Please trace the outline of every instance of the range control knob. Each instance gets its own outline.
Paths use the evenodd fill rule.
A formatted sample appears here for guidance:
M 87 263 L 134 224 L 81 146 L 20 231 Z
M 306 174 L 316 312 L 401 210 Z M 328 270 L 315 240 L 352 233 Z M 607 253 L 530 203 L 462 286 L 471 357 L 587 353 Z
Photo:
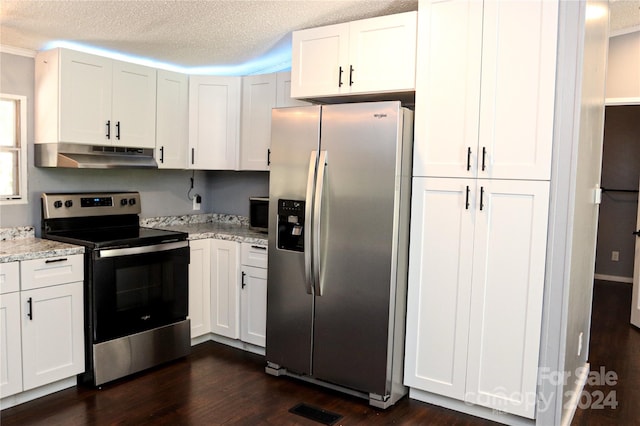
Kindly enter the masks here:
M 136 200 L 135 198 L 131 198 L 127 201 L 130 203 L 128 204 L 132 206 L 136 204 Z
M 124 198 L 120 200 L 121 207 L 122 206 L 126 206 L 128 202 L 128 200 Z
M 63 204 L 62 201 L 58 200 L 53 203 L 54 208 L 58 208 L 62 207 Z
M 66 200 L 64 204 L 66 208 L 69 208 L 73 206 L 73 204 L 72 200 Z

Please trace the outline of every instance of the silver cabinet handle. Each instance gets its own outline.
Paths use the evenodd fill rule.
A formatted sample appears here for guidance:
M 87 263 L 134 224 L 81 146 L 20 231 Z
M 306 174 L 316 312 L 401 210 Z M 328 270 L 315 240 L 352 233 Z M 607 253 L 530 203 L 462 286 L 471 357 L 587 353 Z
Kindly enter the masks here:
M 315 186 L 316 168 L 318 153 L 317 151 L 312 151 L 310 155 L 306 193 L 305 206 L 305 226 L 308 231 L 312 231 L 313 227 L 312 215 L 313 207 L 313 199 Z M 312 269 L 312 241 L 312 232 L 306 232 L 304 240 L 305 281 L 306 283 L 306 290 L 308 294 L 312 294 L 312 287 L 314 287 Z
M 323 190 L 325 171 L 327 164 L 327 151 L 321 151 L 319 158 L 317 170 L 316 187 L 314 200 L 313 217 L 314 215 L 312 228 L 313 236 L 313 259 L 312 263 L 313 267 L 313 280 L 315 288 L 315 296 L 322 296 L 322 282 L 320 276 L 320 240 L 321 230 L 320 228 L 322 208 Z

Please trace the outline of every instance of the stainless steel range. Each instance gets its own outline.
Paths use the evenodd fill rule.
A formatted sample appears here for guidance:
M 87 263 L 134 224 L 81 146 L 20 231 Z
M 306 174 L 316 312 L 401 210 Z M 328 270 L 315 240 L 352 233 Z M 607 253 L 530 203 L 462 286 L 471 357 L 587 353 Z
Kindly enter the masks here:
M 140 194 L 136 192 L 112 193 L 42 193 L 42 238 L 85 246 L 85 313 L 86 371 L 80 378 L 82 382 L 99 385 L 186 355 L 190 353 L 190 323 L 188 319 L 188 282 L 189 246 L 186 233 L 139 227 Z

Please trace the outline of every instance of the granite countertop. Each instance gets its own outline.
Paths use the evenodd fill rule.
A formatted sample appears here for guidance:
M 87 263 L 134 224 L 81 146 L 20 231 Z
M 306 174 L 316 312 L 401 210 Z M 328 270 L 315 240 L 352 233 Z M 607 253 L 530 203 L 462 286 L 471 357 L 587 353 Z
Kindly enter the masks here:
M 247 218 L 238 216 L 219 214 L 204 214 L 202 215 L 189 215 L 169 217 L 149 218 L 141 220 L 141 226 L 185 232 L 189 234 L 188 240 L 207 239 L 219 239 L 256 244 L 267 245 L 268 239 L 266 234 L 250 230 Z M 35 237 L 33 227 L 0 228 L 0 263 L 69 255 L 85 253 L 84 247 Z
M 189 234 L 188 240 L 208 239 L 212 238 L 217 239 L 235 241 L 256 244 L 267 245 L 268 241 L 267 234 L 250 230 L 248 226 L 230 223 L 212 222 L 206 223 L 194 223 L 174 225 L 157 225 L 153 227 L 170 230 L 185 232 Z
M 0 263 L 5 263 L 15 261 L 21 261 L 35 259 L 61 256 L 65 256 L 84 253 L 84 247 L 55 241 L 31 237 L 16 239 L 0 241 Z

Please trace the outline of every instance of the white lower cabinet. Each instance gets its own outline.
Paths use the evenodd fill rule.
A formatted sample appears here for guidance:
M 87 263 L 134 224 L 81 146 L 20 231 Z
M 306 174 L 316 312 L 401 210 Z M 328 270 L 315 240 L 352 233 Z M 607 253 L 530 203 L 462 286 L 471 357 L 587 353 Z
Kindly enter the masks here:
M 241 301 L 240 305 L 241 325 L 241 340 L 258 346 L 265 347 L 266 343 L 266 319 L 267 297 L 267 246 L 246 243 L 242 243 L 241 254 Z
M 0 294 L 0 397 L 4 397 L 15 394 L 23 390 L 22 374 L 22 359 L 20 319 L 20 296 L 19 292 L 10 292 L 12 293 Z
M 239 243 L 232 241 L 211 239 L 211 275 L 210 279 L 211 291 L 211 331 L 216 334 L 235 339 L 239 338 L 239 265 Z
M 190 249 L 191 257 L 189 271 L 189 317 L 191 321 L 191 336 L 193 345 L 210 339 L 255 352 L 265 347 L 266 327 L 267 245 L 214 239 L 190 240 Z
M 534 418 L 544 278 L 549 192 L 549 182 L 437 178 L 414 178 L 413 185 L 405 372 L 405 385 L 418 390 L 425 391 L 529 418 Z
M 85 371 L 84 345 L 83 254 L 64 257 L 31 260 L 0 264 L 0 280 L 2 284 L 0 298 L 0 397 L 4 398 L 70 378 Z M 4 407 L 14 405 L 10 401 L 6 404 L 3 399 Z
M 206 239 L 190 241 L 189 289 L 189 315 L 191 330 L 191 338 L 197 337 L 211 332 L 211 312 L 210 281 L 211 273 L 210 269 L 211 265 L 210 256 L 210 240 Z
M 84 352 L 83 337 L 84 333 L 83 316 L 83 282 L 76 282 L 21 292 L 21 306 L 23 310 L 21 323 L 22 327 L 22 348 L 23 382 L 24 390 L 28 390 L 65 378 L 73 376 L 84 371 Z

